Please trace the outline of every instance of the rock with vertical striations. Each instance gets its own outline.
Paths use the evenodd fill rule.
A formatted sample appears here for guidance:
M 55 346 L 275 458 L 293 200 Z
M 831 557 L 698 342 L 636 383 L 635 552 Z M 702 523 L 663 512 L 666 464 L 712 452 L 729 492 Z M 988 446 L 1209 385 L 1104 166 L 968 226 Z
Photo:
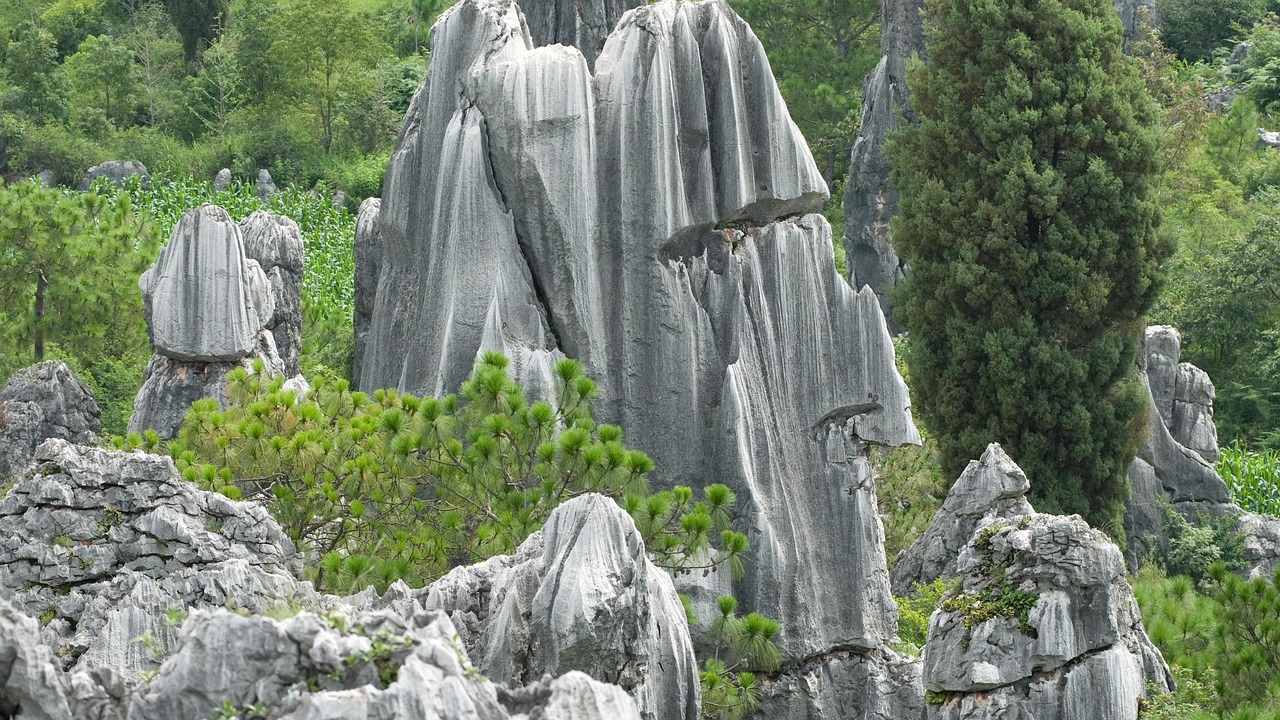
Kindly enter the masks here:
M 369 198 L 363 201 L 358 211 L 354 241 L 355 289 L 353 320 L 355 342 L 353 382 L 356 387 L 361 387 L 362 359 L 366 353 L 367 338 L 374 310 L 376 293 L 382 258 L 382 243 L 379 219 L 381 200 L 377 198 Z
M 1123 28 L 1123 38 L 1125 43 L 1142 37 L 1144 33 L 1155 27 L 1158 21 L 1156 0 L 1113 0 L 1113 5 L 1120 20 Z
M 874 292 L 851 289 L 834 270 L 830 225 L 812 211 L 828 192 L 771 76 L 762 46 L 725 2 L 665 2 L 635 8 L 623 17 L 591 69 L 576 48 L 535 47 L 511 0 L 465 0 L 446 13 L 432 31 L 433 64 L 409 111 L 387 174 L 378 222 L 383 244 L 373 311 L 360 360 L 359 388 L 395 387 L 418 394 L 454 391 L 483 350 L 498 349 L 513 357 L 513 375 L 537 394 L 554 385 L 547 369 L 561 353 L 578 359 L 599 383 L 598 418 L 623 426 L 629 443 L 654 458 L 656 486 L 727 484 L 739 497 L 737 528 L 749 535 L 754 558 L 734 590 L 744 609 L 777 618 L 784 627 L 777 643 L 788 667 L 839 648 L 867 652 L 889 643 L 896 626 L 866 445 L 918 443 L 905 386 L 894 368 L 892 346 Z
M 561 0 L 532 1 L 525 0 L 521 5 L 532 41 L 537 46 L 546 46 L 558 44 L 578 48 L 589 66 L 593 66 L 605 43 L 606 39 L 626 11 L 644 4 L 644 0 Z
M 933 613 L 923 654 L 925 689 L 947 695 L 941 703 L 928 705 L 929 719 L 966 720 L 1003 718 L 1136 720 L 1140 698 L 1153 686 L 1161 693 L 1172 689 L 1172 679 L 1159 651 L 1146 636 L 1136 600 L 1127 581 L 1122 553 L 1102 532 L 1090 528 L 1081 518 L 1032 513 L 1015 520 L 992 518 L 985 519 L 959 557 L 958 568 L 959 585 L 944 597 L 941 607 Z M 1008 604 L 1014 596 L 1029 600 L 1021 617 L 1016 610 L 986 618 L 971 617 L 995 594 Z
M 271 288 L 274 312 L 264 326 L 271 331 L 286 376 L 292 377 L 298 375 L 302 325 L 300 292 L 304 266 L 304 247 L 300 229 L 291 218 L 257 210 L 239 224 L 246 257 L 257 262 L 265 273 Z
M 100 410 L 92 395 L 62 360 L 41 362 L 15 372 L 0 389 L 0 486 L 8 478 L 24 471 L 32 460 L 39 444 L 50 438 L 58 438 L 81 444 L 96 444 Z
M 67 699 L 70 684 L 47 646 L 41 642 L 39 624 L 31 617 L 26 616 L 0 596 L 0 717 L 22 720 L 70 720 L 74 717 Z
M 943 504 L 924 533 L 896 558 L 892 573 L 892 588 L 896 596 L 906 596 L 912 593 L 916 583 L 927 584 L 936 579 L 950 580 L 956 576 L 958 558 L 981 522 L 998 518 L 1008 519 L 1028 515 L 1034 511 L 1025 497 L 1031 486 L 1025 474 L 997 443 L 990 443 L 979 460 L 972 461 L 951 487 Z

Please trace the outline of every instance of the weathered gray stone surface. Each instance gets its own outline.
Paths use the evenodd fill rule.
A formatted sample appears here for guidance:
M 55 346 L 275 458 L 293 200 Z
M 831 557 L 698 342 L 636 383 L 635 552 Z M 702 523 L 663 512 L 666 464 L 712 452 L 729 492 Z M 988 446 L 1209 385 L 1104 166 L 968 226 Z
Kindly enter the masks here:
M 266 375 L 295 378 L 300 387 L 304 384 L 297 372 L 301 340 L 300 287 L 303 264 L 302 238 L 294 221 L 259 210 L 237 225 L 223 209 L 207 205 L 185 212 L 155 264 L 140 279 L 145 312 L 155 352 L 147 368 L 128 426 L 131 433 L 153 429 L 162 437 L 173 437 L 192 401 L 208 397 L 225 404 L 224 388 L 227 375 L 238 366 L 252 371 L 259 360 Z
M 901 596 L 912 594 L 915 583 L 929 583 L 936 579 L 950 579 L 956 576 L 959 557 L 982 520 L 997 518 L 1009 519 L 1028 515 L 1034 511 L 1025 496 L 1031 487 L 1028 478 L 997 443 L 990 443 L 979 460 L 972 461 L 952 486 L 943 504 L 924 533 L 896 558 L 891 577 L 894 595 Z
M 888 290 L 904 277 L 905 268 L 892 246 L 888 224 L 897 211 L 898 192 L 889 179 L 889 166 L 883 150 L 888 134 L 897 129 L 901 122 L 913 122 L 905 79 L 906 64 L 913 55 L 927 57 L 920 14 L 924 4 L 918 0 L 881 0 L 881 61 L 864 81 L 859 131 L 851 151 L 850 174 L 844 197 L 846 224 L 843 240 L 850 283 L 856 288 L 870 287 L 876 294 L 893 330 L 899 330 L 892 322 Z
M 1242 557 L 1247 569 L 1245 575 L 1249 577 L 1261 577 L 1269 580 L 1273 578 L 1274 573 L 1280 566 L 1280 518 L 1249 512 L 1240 512 L 1237 529 L 1244 539 Z
M 41 642 L 39 625 L 34 619 L 23 614 L 0 596 L 0 717 L 24 720 L 70 720 L 74 717 L 67 699 L 69 684 L 48 647 Z
M 36 174 L 35 178 L 43 185 L 47 187 L 52 187 L 57 184 L 58 176 L 53 170 L 46 169 Z
M 286 376 L 292 377 L 298 374 L 302 324 L 300 291 L 304 267 L 304 246 L 301 231 L 291 218 L 257 210 L 239 224 L 246 257 L 257 262 L 268 279 L 273 300 L 274 311 L 265 326 L 272 334 Z
M 375 307 L 376 291 L 381 270 L 382 242 L 379 219 L 381 204 L 380 198 L 367 198 L 361 205 L 358 211 L 354 243 L 355 289 L 353 320 L 355 343 L 353 374 L 353 382 L 356 387 L 362 387 L 362 361 L 367 353 L 367 339 Z
M 1113 0 L 1114 7 L 1123 27 L 1123 38 L 1126 43 L 1141 36 L 1144 31 L 1156 27 L 1158 20 L 1156 0 Z
M 1206 509 L 1215 515 L 1230 509 L 1227 487 L 1212 465 L 1219 453 L 1212 409 L 1214 388 L 1207 374 L 1189 363 L 1180 363 L 1180 335 L 1176 329 L 1168 326 L 1148 327 L 1138 357 L 1139 378 L 1150 391 L 1151 402 L 1148 417 L 1148 435 L 1128 471 L 1131 493 L 1126 505 L 1126 555 L 1132 568 L 1136 568 L 1147 551 L 1165 538 L 1164 519 L 1159 504 L 1167 503 L 1187 514 Z M 1224 508 L 1217 511 L 1205 505 Z
M 457 569 L 431 586 L 423 601 L 426 607 L 449 613 L 482 672 L 495 681 L 523 687 L 548 674 L 555 675 L 575 670 L 609 680 L 633 694 L 644 717 L 650 720 L 693 720 L 699 716 L 699 686 L 697 668 L 683 610 L 669 575 L 647 559 L 643 541 L 630 517 L 611 500 L 599 495 L 588 495 L 571 500 L 555 510 L 542 530 L 523 542 L 516 554 Z
M 644 4 L 643 0 L 543 0 L 523 0 L 520 5 L 524 15 L 532 42 L 538 47 L 557 44 L 579 48 L 589 66 L 593 66 L 605 43 L 606 39 L 626 11 Z
M 265 201 L 273 194 L 277 191 L 277 187 L 273 180 L 269 171 L 265 169 L 260 169 L 255 182 L 255 187 L 257 195 L 261 200 Z
M 624 16 L 591 70 L 577 49 L 534 47 L 514 3 L 501 0 L 465 0 L 448 12 L 432 31 L 433 62 L 409 112 L 389 167 L 378 220 L 383 246 L 372 318 L 360 360 L 359 388 L 397 387 L 420 395 L 455 389 L 484 349 L 501 349 L 511 357 L 515 377 L 538 394 L 551 385 L 548 368 L 561 353 L 579 359 L 600 385 L 597 416 L 624 427 L 629 442 L 654 457 L 656 485 L 726 483 L 739 497 L 737 528 L 749 534 L 754 557 L 735 591 L 743 607 L 781 620 L 780 649 L 794 663 L 839 648 L 880 648 L 894 635 L 895 611 L 888 584 L 866 443 L 894 445 L 918 441 L 875 293 L 854 291 L 834 271 L 830 226 L 812 213 L 828 192 L 773 82 L 763 50 L 745 23 L 723 2 L 667 2 L 635 8 Z
M 813 659 L 769 677 L 762 677 L 762 694 L 759 707 L 751 717 L 773 720 L 817 720 L 823 718 L 838 718 L 842 720 L 922 720 L 925 716 L 925 701 L 922 683 L 922 664 L 919 658 L 905 658 L 888 649 L 863 652 L 841 650 Z
M 137 176 L 144 185 L 149 181 L 150 175 L 146 167 L 140 162 L 132 160 L 112 160 L 90 168 L 86 172 L 77 187 L 80 192 L 87 192 L 97 178 L 106 178 L 113 184 L 119 186 L 125 179 Z
M 929 718 L 1028 718 L 1047 719 L 1098 718 L 1135 720 L 1139 700 L 1149 682 L 1166 691 L 1173 683 L 1159 651 L 1147 638 L 1119 549 L 1101 532 L 1090 528 L 1080 517 L 1030 514 L 1012 522 L 995 518 L 984 521 L 959 558 L 959 592 L 975 598 L 995 587 L 1038 595 L 1024 630 L 1016 617 L 997 617 L 966 628 L 962 611 L 936 610 L 932 616 L 923 653 L 925 689 L 949 695 L 942 704 L 928 706 Z
M 239 707 L 260 702 L 269 717 L 284 720 L 397 720 L 422 717 L 444 720 L 493 720 L 539 718 L 546 720 L 640 720 L 634 702 L 619 687 L 603 684 L 577 672 L 543 680 L 521 691 L 509 691 L 478 675 L 446 614 L 422 610 L 407 619 L 386 611 L 365 614 L 356 619 L 350 631 L 338 631 L 316 615 L 305 613 L 280 621 L 217 610 L 195 613 L 183 628 L 179 650 L 165 662 L 155 680 L 135 691 L 129 706 L 129 720 L 203 720 L 217 711 L 224 699 Z
M 28 615 L 47 619 L 41 634 L 67 668 L 109 668 L 135 680 L 141 671 L 153 668 L 173 640 L 173 630 L 165 620 L 169 608 L 216 607 L 228 603 L 260 612 L 296 602 L 315 606 L 321 601 L 309 584 L 293 579 L 301 563 L 288 539 L 260 505 L 232 501 L 181 481 L 170 458 L 87 448 L 56 439 L 45 442 L 37 451 L 35 472 L 19 482 L 0 503 L 0 596 Z M 145 648 L 134 640 L 148 632 L 156 641 L 155 649 Z
M 26 469 L 40 443 L 49 438 L 60 438 L 75 443 L 96 444 L 99 426 L 99 408 L 92 395 L 62 360 L 41 362 L 15 372 L 0 389 L 0 482 Z
M 230 168 L 222 168 L 216 173 L 212 183 L 212 188 L 215 193 L 224 191 L 230 187 L 232 179 Z

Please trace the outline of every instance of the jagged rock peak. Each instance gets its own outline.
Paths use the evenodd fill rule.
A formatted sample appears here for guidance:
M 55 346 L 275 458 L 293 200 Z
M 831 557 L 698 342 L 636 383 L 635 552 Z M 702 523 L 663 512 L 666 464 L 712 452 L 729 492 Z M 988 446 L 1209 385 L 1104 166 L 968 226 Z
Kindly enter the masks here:
M 0 483 L 26 469 L 40 443 L 49 438 L 60 438 L 75 443 L 96 444 L 100 410 L 90 391 L 62 360 L 41 362 L 15 372 L 0 389 Z
M 299 358 L 301 346 L 301 286 L 304 267 L 304 244 L 302 234 L 296 222 L 287 217 L 258 210 L 239 223 L 246 257 L 257 262 L 266 274 L 270 286 L 274 310 L 264 327 L 271 331 L 279 355 L 284 365 L 284 374 L 291 377 L 299 374 Z
M 262 611 L 293 602 L 320 603 L 310 584 L 294 580 L 301 562 L 287 536 L 260 505 L 233 501 L 182 481 L 169 457 L 94 449 L 52 438 L 38 448 L 36 471 L 18 482 L 0 504 L 0 596 L 31 616 L 44 618 L 42 634 L 67 667 L 106 668 L 134 677 L 157 662 L 133 640 L 149 632 L 162 651 L 173 639 L 173 629 L 165 622 L 167 609 L 221 605 L 232 600 L 240 607 Z
M 1031 484 L 1021 469 L 1003 450 L 999 443 L 990 443 L 979 460 L 972 461 L 951 487 L 943 504 L 924 533 L 896 558 L 892 573 L 892 585 L 895 595 L 905 596 L 911 593 L 916 583 L 929 583 L 936 579 L 950 579 L 956 577 L 958 557 L 973 535 L 979 524 L 987 519 L 1023 517 L 1035 511 L 1025 497 Z
M 627 12 L 606 42 L 592 74 L 578 49 L 534 46 L 512 1 L 462 0 L 432 29 L 433 62 L 409 110 L 389 167 L 377 221 L 382 243 L 371 319 L 360 359 L 359 388 L 395 387 L 418 395 L 457 389 L 481 351 L 499 349 L 512 358 L 512 374 L 536 396 L 555 390 L 550 368 L 559 356 L 575 357 L 600 384 L 597 419 L 623 426 L 629 442 L 655 459 L 655 486 L 727 484 L 739 497 L 737 528 L 749 535 L 754 559 L 734 589 L 745 611 L 759 611 L 783 623 L 777 645 L 790 668 L 838 649 L 868 651 L 885 646 L 895 634 L 895 619 L 866 445 L 918 442 L 905 385 L 895 370 L 892 344 L 873 292 L 856 292 L 835 272 L 830 225 L 813 211 L 828 191 L 780 95 L 761 45 L 746 24 L 722 0 L 649 4 Z
M 946 695 L 942 703 L 928 706 L 928 717 L 952 720 L 1003 717 L 1033 717 L 1039 720 L 1072 720 L 1085 717 L 1106 720 L 1137 720 L 1139 700 L 1152 684 L 1160 693 L 1172 689 L 1172 681 L 1159 650 L 1148 639 L 1126 575 L 1124 561 L 1118 548 L 1101 532 L 1090 528 L 1078 515 L 1068 517 L 1034 513 L 1017 519 L 989 518 L 983 521 L 958 559 L 958 587 L 948 593 L 930 619 L 928 638 L 923 652 L 925 689 Z M 967 615 L 985 610 L 979 603 L 998 601 L 1013 609 L 989 619 L 967 619 Z

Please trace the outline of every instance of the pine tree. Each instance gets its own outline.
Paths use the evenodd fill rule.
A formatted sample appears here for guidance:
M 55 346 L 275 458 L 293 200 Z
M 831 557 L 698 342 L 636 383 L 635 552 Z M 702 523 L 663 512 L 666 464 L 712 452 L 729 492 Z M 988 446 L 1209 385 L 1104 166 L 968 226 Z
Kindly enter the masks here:
M 1121 25 L 1107 0 L 933 0 L 926 12 L 929 64 L 914 63 L 907 74 L 919 123 L 892 140 L 889 152 L 902 202 L 892 235 L 910 270 L 894 301 L 909 331 L 908 354 L 917 406 L 924 423 L 937 437 L 946 471 L 952 478 L 991 441 L 999 441 L 1032 479 L 1032 500 L 1041 511 L 1079 513 L 1118 537 L 1121 506 L 1127 493 L 1126 470 L 1140 438 L 1146 395 L 1135 377 L 1134 362 L 1146 312 L 1156 297 L 1168 247 L 1155 233 L 1159 218 L 1154 192 L 1159 163 L 1158 110 L 1145 89 L 1134 61 L 1121 53 Z

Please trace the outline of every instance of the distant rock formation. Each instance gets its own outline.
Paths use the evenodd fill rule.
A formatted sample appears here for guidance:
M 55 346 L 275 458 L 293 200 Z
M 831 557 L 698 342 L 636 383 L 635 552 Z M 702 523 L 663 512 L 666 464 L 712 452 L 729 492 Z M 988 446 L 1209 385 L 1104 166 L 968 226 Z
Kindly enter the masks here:
M 628 11 L 606 43 L 591 73 L 581 51 L 562 46 L 536 48 L 511 0 L 464 0 L 444 15 L 432 32 L 433 64 L 412 105 L 391 161 L 377 218 L 382 243 L 373 308 L 358 360 L 360 390 L 394 387 L 420 395 L 456 390 L 481 351 L 504 351 L 517 380 L 541 397 L 555 397 L 551 366 L 562 354 L 578 359 L 600 384 L 597 417 L 623 426 L 629 443 L 654 457 L 656 485 L 727 483 L 739 497 L 737 527 L 749 535 L 753 553 L 745 578 L 733 587 L 743 607 L 781 620 L 782 677 L 838 650 L 878 653 L 894 636 L 896 609 L 890 593 L 867 445 L 918 443 L 905 386 L 893 366 L 893 348 L 873 291 L 853 291 L 834 269 L 830 225 L 813 210 L 828 191 L 775 86 L 760 42 L 725 2 L 664 2 Z M 372 276 L 362 261 L 357 277 Z
M 127 179 L 136 176 L 144 186 L 150 181 L 150 174 L 143 163 L 132 160 L 114 160 L 108 161 L 88 169 L 77 186 L 78 191 L 87 192 L 98 178 L 106 178 L 112 185 L 119 186 Z
M 229 168 L 222 168 L 216 173 L 212 182 L 212 188 L 215 193 L 225 191 L 230 187 L 232 180 L 232 175 Z
M 0 486 L 7 479 L 25 470 L 33 458 L 37 447 L 46 439 L 57 438 L 80 444 L 96 444 L 100 410 L 88 388 L 82 384 L 65 362 L 59 360 L 41 362 L 15 372 L 0 389 Z
M 1139 37 L 1146 31 L 1156 26 L 1158 21 L 1156 0 L 1113 0 L 1114 7 L 1123 27 L 1123 39 L 1126 44 L 1131 40 Z
M 358 211 L 354 243 L 355 289 L 353 320 L 355 343 L 353 370 L 353 386 L 362 387 L 363 359 L 367 353 L 367 338 L 373 318 L 378 280 L 381 273 L 382 243 L 379 219 L 381 204 L 380 198 L 370 198 L 363 201 Z
M 869 287 L 877 296 L 891 328 L 896 332 L 900 329 L 892 320 L 888 292 L 904 275 L 904 264 L 893 250 L 888 224 L 897 211 L 898 192 L 889 179 L 890 169 L 883 150 L 888 134 L 898 129 L 900 123 L 914 122 L 908 99 L 905 72 L 907 63 L 914 54 L 924 59 L 926 52 L 920 13 L 924 5 L 920 0 L 881 0 L 881 61 L 864 81 L 860 124 L 850 157 L 850 175 L 844 198 L 845 232 L 843 237 L 849 282 L 856 288 Z
M 224 210 L 210 204 L 185 212 L 153 266 L 140 279 L 145 315 L 154 351 L 128 425 L 131 433 L 154 429 L 161 437 L 173 437 L 191 403 L 206 396 L 222 400 L 226 376 L 236 367 L 252 368 L 255 361 L 261 361 L 265 374 L 296 377 L 300 342 L 300 287 L 302 268 L 302 240 L 294 221 L 258 211 L 238 226 Z
M 684 610 L 669 575 L 648 560 L 643 540 L 631 519 L 614 501 L 599 495 L 589 495 L 569 501 L 553 511 L 546 525 L 522 544 L 515 555 L 497 557 L 480 564 L 456 569 L 431 586 L 424 599 L 425 608 L 443 610 L 452 617 L 481 671 L 492 680 L 520 688 L 542 677 L 577 670 L 609 680 L 632 693 L 646 720 L 696 720 L 700 715 L 698 667 L 688 632 Z
M 267 201 L 271 195 L 277 191 L 277 187 L 269 171 L 265 169 L 260 169 L 255 182 L 255 188 L 257 196 L 260 200 Z
M 1102 532 L 1092 529 L 1078 516 L 1065 517 L 1036 513 L 1024 497 L 1030 485 L 1023 471 L 994 443 L 979 461 L 972 462 L 949 493 L 943 507 L 925 533 L 898 559 L 906 568 L 895 567 L 894 582 L 958 579 L 931 618 L 923 656 L 923 682 L 926 690 L 943 695 L 941 703 L 928 705 L 929 719 L 963 720 L 1000 717 L 1033 717 L 1039 720 L 1071 720 L 1082 717 L 1127 720 L 1138 718 L 1138 700 L 1151 684 L 1163 692 L 1172 688 L 1172 679 L 1160 653 L 1146 636 L 1119 549 Z M 1011 606 L 1014 592 L 1027 598 L 1025 619 L 1014 610 L 981 621 L 968 616 L 996 599 Z M 957 557 L 953 549 L 959 537 L 964 537 Z

